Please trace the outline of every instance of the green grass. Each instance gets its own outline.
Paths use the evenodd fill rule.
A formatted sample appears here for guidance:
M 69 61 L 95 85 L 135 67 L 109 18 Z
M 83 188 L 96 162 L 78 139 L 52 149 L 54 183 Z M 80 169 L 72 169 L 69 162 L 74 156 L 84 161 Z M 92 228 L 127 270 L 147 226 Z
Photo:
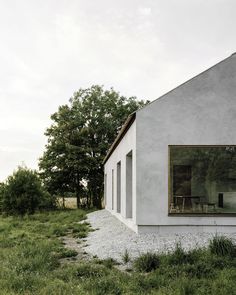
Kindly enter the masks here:
M 135 259 L 134 263 L 134 267 L 137 271 L 142 272 L 150 272 L 157 269 L 160 265 L 160 259 L 158 254 L 148 252 Z
M 77 255 L 77 251 L 65 249 L 60 237 L 68 235 L 80 238 L 86 237 L 90 227 L 86 222 L 78 225 L 78 221 L 85 218 L 85 212 L 81 210 L 66 210 L 37 214 L 21 218 L 17 217 L 0 217 L 0 259 L 1 263 L 0 272 L 0 294 L 33 294 L 37 295 L 78 294 L 82 295 L 125 294 L 190 295 L 216 295 L 236 294 L 236 259 L 230 243 L 225 237 L 214 237 L 208 248 L 189 251 L 184 251 L 179 243 L 177 244 L 175 250 L 169 254 L 148 253 L 133 262 L 134 266 L 138 263 L 140 267 L 134 267 L 130 273 L 120 271 L 116 268 L 117 263 L 112 259 L 100 260 L 95 257 L 91 261 L 61 262 L 61 258 L 73 257 Z
M 122 259 L 123 263 L 128 264 L 126 263 L 130 262 L 131 259 L 129 253 L 127 249 L 126 249 L 123 254 L 122 257 Z
M 218 236 L 216 235 L 210 242 L 210 243 L 209 247 L 212 254 L 214 254 L 222 256 L 231 256 L 231 257 L 235 256 L 236 252 L 235 245 L 234 245 L 232 240 L 223 236 Z

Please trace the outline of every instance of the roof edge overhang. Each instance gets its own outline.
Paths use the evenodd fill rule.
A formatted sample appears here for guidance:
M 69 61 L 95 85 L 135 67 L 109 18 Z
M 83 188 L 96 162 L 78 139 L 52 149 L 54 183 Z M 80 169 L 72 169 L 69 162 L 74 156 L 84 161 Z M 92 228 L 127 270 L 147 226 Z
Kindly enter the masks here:
M 136 112 L 135 112 L 128 116 L 128 117 L 122 127 L 114 141 L 105 157 L 103 161 L 103 164 L 105 164 L 112 154 L 123 138 L 135 120 L 136 118 Z

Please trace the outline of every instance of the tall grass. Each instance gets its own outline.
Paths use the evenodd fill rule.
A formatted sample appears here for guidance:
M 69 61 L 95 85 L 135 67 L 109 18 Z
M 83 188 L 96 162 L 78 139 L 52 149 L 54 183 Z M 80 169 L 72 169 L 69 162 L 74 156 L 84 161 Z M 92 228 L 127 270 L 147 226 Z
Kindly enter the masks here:
M 89 261 L 81 261 L 78 256 L 76 261 L 66 263 L 60 258 L 76 256 L 78 252 L 65 249 L 61 239 L 61 235 L 69 235 L 78 239 L 78 234 L 86 235 L 90 229 L 89 225 L 85 223 L 81 225 L 77 222 L 85 218 L 85 212 L 80 210 L 69 210 L 37 214 L 33 216 L 0 218 L 0 259 L 1 263 L 0 272 L 0 294 L 55 295 L 61 294 L 66 295 L 77 294 L 81 295 L 126 294 L 188 295 L 221 295 L 236 294 L 236 259 L 233 253 L 234 244 L 226 239 L 221 237 L 213 238 L 208 248 L 187 251 L 177 243 L 174 251 L 166 254 L 154 253 L 147 253 L 134 260 L 135 270 L 130 273 L 119 271 L 116 266 L 117 262 L 110 258 L 105 260 L 93 259 Z
M 236 249 L 234 244 L 232 240 L 224 236 L 219 236 L 217 235 L 213 237 L 213 238 L 210 242 L 209 248 L 211 253 L 214 254 L 221 256 L 229 256 L 233 257 L 236 256 Z
M 160 260 L 159 255 L 158 255 L 155 253 L 146 252 L 148 253 L 143 254 L 134 261 L 134 267 L 137 271 L 144 272 L 150 272 L 158 268 L 160 264 Z
M 129 253 L 127 249 L 126 248 L 122 256 L 122 260 L 126 265 L 129 261 L 130 262 L 131 259 Z

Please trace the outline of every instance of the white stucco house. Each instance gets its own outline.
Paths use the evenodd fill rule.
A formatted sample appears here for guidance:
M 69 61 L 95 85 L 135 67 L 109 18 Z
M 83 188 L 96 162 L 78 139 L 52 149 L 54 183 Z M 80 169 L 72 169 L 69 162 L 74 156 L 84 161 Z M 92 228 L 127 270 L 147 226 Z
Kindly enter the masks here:
M 105 178 L 105 208 L 113 214 L 136 232 L 158 232 L 213 231 L 236 232 L 236 54 L 234 54 L 181 85 L 129 116 L 104 160 Z

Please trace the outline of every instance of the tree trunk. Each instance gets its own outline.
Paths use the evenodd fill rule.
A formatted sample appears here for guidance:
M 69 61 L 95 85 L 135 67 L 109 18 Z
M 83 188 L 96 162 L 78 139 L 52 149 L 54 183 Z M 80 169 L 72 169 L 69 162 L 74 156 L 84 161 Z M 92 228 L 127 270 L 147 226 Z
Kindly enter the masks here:
M 80 208 L 81 207 L 80 198 L 81 191 L 80 187 L 80 183 L 78 174 L 77 173 L 75 180 L 76 185 L 75 190 L 77 202 L 77 208 Z
M 88 210 L 91 206 L 91 200 L 92 200 L 91 196 L 91 192 L 92 191 L 88 190 L 86 196 L 87 194 L 87 208 Z
M 78 186 L 76 189 L 76 196 L 77 204 L 77 208 L 80 208 L 81 207 L 80 200 L 80 189 Z
M 100 194 L 98 190 L 94 189 L 92 193 L 93 197 L 93 206 L 97 208 L 98 209 L 102 209 L 102 205 L 101 198 Z

